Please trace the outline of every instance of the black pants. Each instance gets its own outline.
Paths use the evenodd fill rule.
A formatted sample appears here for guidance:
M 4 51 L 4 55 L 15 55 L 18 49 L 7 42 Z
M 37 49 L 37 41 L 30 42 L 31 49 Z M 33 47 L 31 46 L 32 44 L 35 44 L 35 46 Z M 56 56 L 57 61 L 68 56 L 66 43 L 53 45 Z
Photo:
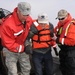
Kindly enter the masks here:
M 65 51 L 61 50 L 59 53 L 60 66 L 60 69 L 62 73 L 62 75 L 75 75 L 75 50 L 69 50 Z

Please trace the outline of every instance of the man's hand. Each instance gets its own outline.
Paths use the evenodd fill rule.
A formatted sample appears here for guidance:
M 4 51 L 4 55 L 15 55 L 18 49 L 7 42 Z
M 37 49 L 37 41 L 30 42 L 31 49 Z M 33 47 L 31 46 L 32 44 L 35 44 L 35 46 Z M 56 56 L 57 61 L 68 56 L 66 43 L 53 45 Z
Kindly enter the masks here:
M 28 54 L 32 54 L 33 53 L 32 50 L 32 46 L 31 45 L 27 45 L 24 50 L 25 50 L 25 53 Z
M 56 41 L 57 37 L 54 33 L 54 37 L 51 38 Z

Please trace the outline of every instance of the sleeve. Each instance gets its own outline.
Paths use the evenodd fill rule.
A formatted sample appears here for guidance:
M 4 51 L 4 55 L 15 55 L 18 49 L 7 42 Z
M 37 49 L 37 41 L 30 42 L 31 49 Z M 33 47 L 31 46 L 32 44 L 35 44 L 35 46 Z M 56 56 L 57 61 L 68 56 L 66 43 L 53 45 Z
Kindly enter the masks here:
M 52 39 L 51 44 L 52 47 L 55 48 L 56 48 L 56 41 Z
M 59 21 L 57 25 L 54 29 L 55 36 L 56 35 L 58 35 L 58 32 L 61 26 L 60 22 Z
M 52 23 L 49 23 L 50 27 L 50 36 L 53 37 L 54 36 L 53 32 L 54 34 L 54 27 Z
M 5 47 L 12 52 L 23 52 L 24 50 L 24 45 L 22 44 L 17 43 L 12 30 L 11 30 L 9 26 L 8 28 L 8 26 L 3 24 L 1 32 L 1 37 L 3 46 Z
M 59 38 L 59 42 L 63 45 L 66 44 L 64 45 L 74 46 L 75 44 L 75 25 L 70 25 L 69 29 L 68 29 L 66 37 L 62 38 Z
M 28 38 L 32 38 L 34 35 L 38 33 L 38 31 L 34 24 L 32 24 L 30 28 L 29 35 L 28 33 Z

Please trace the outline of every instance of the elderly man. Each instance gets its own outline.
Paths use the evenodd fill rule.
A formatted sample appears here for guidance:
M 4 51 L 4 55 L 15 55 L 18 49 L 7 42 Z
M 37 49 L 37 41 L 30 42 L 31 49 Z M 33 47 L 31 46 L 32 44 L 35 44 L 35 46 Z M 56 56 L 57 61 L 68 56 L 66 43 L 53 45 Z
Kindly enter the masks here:
M 29 46 L 31 45 L 28 45 L 28 41 L 27 43 L 26 50 L 28 50 L 25 52 L 29 53 L 27 52 L 29 50 L 31 50 L 32 55 L 32 59 L 35 71 L 35 75 L 43 75 L 42 69 L 42 65 L 44 65 L 46 73 L 46 75 L 53 75 L 53 61 L 51 52 L 51 48 L 52 46 L 55 51 L 56 55 L 58 55 L 58 53 L 56 51 L 56 42 L 53 40 L 52 39 L 54 33 L 53 32 L 53 24 L 50 23 L 48 17 L 48 15 L 44 13 L 40 13 L 38 16 L 37 20 L 35 20 L 33 21 L 33 25 L 31 26 L 30 31 L 28 36 L 29 38 L 27 39 L 31 38 L 32 40 L 32 47 Z M 32 48 L 33 49 L 29 49 L 31 48 Z

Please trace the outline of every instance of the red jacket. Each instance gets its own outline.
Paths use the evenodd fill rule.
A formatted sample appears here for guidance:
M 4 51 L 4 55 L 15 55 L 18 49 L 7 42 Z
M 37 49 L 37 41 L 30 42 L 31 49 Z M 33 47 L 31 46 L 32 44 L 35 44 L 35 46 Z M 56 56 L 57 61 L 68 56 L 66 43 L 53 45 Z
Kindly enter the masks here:
M 17 8 L 15 8 L 12 14 L 12 15 L 9 16 L 4 22 L 2 26 L 1 36 L 3 45 L 4 46 L 9 50 L 13 52 L 23 52 L 24 50 L 24 43 L 28 34 L 30 27 L 32 23 L 32 20 L 30 16 L 28 17 L 26 21 L 26 24 L 25 29 L 22 23 L 18 18 L 17 13 Z
M 54 32 L 55 30 L 56 35 L 59 35 L 59 43 L 61 43 L 63 45 L 74 46 L 75 44 L 75 20 L 73 19 L 72 18 L 70 14 L 68 14 L 68 16 L 66 20 L 65 20 L 63 24 L 59 23 L 61 22 L 59 20 L 57 27 L 56 25 Z

